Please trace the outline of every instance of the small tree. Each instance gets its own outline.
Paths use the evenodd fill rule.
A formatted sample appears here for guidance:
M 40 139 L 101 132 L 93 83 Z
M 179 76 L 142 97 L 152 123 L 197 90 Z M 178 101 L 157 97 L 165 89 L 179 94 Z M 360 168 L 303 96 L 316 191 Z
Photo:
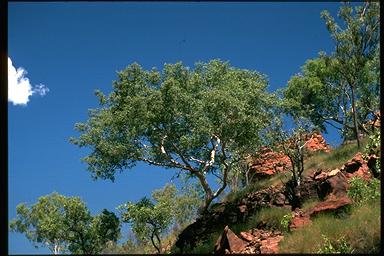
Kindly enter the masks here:
M 300 187 L 304 170 L 305 146 L 312 137 L 308 137 L 311 130 L 309 125 L 302 120 L 296 120 L 296 128 L 294 128 L 289 132 L 284 129 L 280 119 L 276 118 L 275 122 L 270 131 L 269 136 L 270 140 L 269 145 L 276 151 L 281 151 L 290 159 L 290 166 L 283 167 L 291 172 L 291 177 L 287 183 L 285 183 L 285 193 L 292 207 L 292 211 L 302 206 L 302 201 L 300 191 Z
M 359 114 L 357 109 L 359 94 L 363 94 L 363 98 L 374 98 L 379 90 L 380 85 L 376 78 L 379 71 L 379 63 L 374 60 L 378 58 L 380 35 L 380 16 L 379 3 L 371 2 L 367 1 L 364 6 L 358 6 L 354 8 L 348 4 L 344 4 L 340 9 L 338 15 L 342 20 L 344 24 L 337 24 L 327 11 L 321 12 L 321 17 L 326 21 L 326 25 L 336 46 L 335 51 L 331 57 L 336 63 L 334 71 L 337 77 L 342 81 L 344 81 L 350 93 L 351 112 L 353 119 L 353 125 L 358 147 L 360 147 L 359 132 L 359 128 L 363 128 L 362 123 L 363 120 L 359 119 Z M 369 109 L 370 103 L 363 100 L 361 103 Z M 361 113 L 366 119 L 364 115 L 373 114 L 373 112 Z M 377 104 L 374 108 L 378 108 Z M 376 68 L 372 69 L 373 65 Z
M 90 112 L 89 120 L 85 123 L 76 124 L 76 129 L 82 133 L 79 138 L 72 138 L 71 141 L 78 146 L 91 148 L 91 154 L 83 159 L 94 177 L 114 180 L 116 171 L 133 167 L 138 161 L 162 167 L 181 170 L 198 179 L 205 193 L 204 202 L 201 207 L 202 212 L 207 210 L 212 201 L 220 195 L 227 186 L 228 176 L 232 168 L 243 155 L 254 150 L 261 142 L 259 133 L 268 126 L 275 97 L 267 92 L 267 82 L 265 76 L 257 72 L 230 67 L 228 63 L 215 60 L 208 63 L 197 63 L 193 71 L 181 64 L 165 64 L 162 74 L 155 70 L 145 71 L 136 63 L 118 73 L 118 80 L 113 83 L 114 90 L 108 97 L 97 91 L 101 107 Z M 209 173 L 218 176 L 221 183 L 215 192 L 207 180 Z
M 10 229 L 16 232 L 25 233 L 26 237 L 38 248 L 38 245 L 49 248 L 53 254 L 60 254 L 68 251 L 77 254 L 92 254 L 99 253 L 106 245 L 107 241 L 116 241 L 120 233 L 119 222 L 118 218 L 111 212 L 105 210 L 98 216 L 92 217 L 84 203 L 77 197 L 66 197 L 55 192 L 46 196 L 40 197 L 37 203 L 29 207 L 24 204 L 17 205 L 17 217 L 10 224 Z
M 190 221 L 191 217 L 195 216 L 199 200 L 192 194 L 179 194 L 175 186 L 168 183 L 163 189 L 156 190 L 151 194 L 155 202 L 145 197 L 136 203 L 129 202 L 118 207 L 123 222 L 131 223 L 133 232 L 139 240 L 145 242 L 148 238 L 158 253 L 162 253 L 163 248 L 162 243 L 162 236 L 166 234 L 172 224 L 177 224 L 181 225 Z M 196 193 L 196 190 L 190 192 Z

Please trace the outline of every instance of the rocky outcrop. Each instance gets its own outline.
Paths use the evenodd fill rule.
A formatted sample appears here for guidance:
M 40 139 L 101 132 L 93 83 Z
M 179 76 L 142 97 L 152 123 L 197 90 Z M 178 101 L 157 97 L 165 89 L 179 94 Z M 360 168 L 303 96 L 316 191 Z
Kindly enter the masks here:
M 284 186 L 278 185 L 280 186 L 272 186 L 258 191 L 254 191 L 247 194 L 238 202 L 230 202 L 216 203 L 210 207 L 209 213 L 203 215 L 181 232 L 175 245 L 182 251 L 193 249 L 199 240 L 200 241 L 206 239 L 212 233 L 223 228 L 227 225 L 246 221 L 246 218 L 263 207 L 270 207 L 285 206 L 289 207 L 288 202 L 283 193 Z
M 283 172 L 291 167 L 291 163 L 289 157 L 281 151 L 277 152 L 267 147 L 262 147 L 259 151 L 254 154 L 248 161 L 250 161 L 251 176 L 252 176 L 254 181 L 262 178 L 269 177 L 279 172 Z M 316 131 L 306 135 L 306 140 L 305 149 L 310 153 L 316 152 L 320 151 L 329 152 L 331 148 L 326 142 L 321 133 Z
M 322 172 L 313 178 L 316 182 L 317 180 L 317 185 L 318 197 L 322 200 L 332 199 L 336 198 L 340 198 L 346 196 L 347 190 L 349 186 L 347 180 L 346 175 L 345 177 L 344 173 L 337 169 L 327 173 L 326 172 Z
M 217 254 L 221 255 L 227 252 L 230 253 L 238 252 L 243 250 L 246 246 L 247 242 L 241 239 L 234 234 L 232 230 L 230 230 L 228 226 L 226 226 L 223 232 L 216 242 L 214 249 L 214 253 Z
M 365 180 L 369 180 L 372 176 L 371 171 L 370 173 L 369 167 L 366 161 L 362 158 L 362 153 L 358 152 L 351 160 L 344 164 L 344 165 L 341 169 L 342 172 L 345 173 L 346 177 L 349 179 L 353 177 L 359 176 Z
M 243 198 L 236 202 L 225 202 L 212 205 L 208 213 L 201 216 L 192 224 L 185 229 L 179 236 L 176 245 L 182 252 L 186 249 L 193 249 L 198 241 L 205 241 L 211 233 L 225 229 L 220 239 L 218 239 L 215 249 L 219 254 L 228 253 L 277 253 L 277 245 L 282 237 L 278 233 L 270 231 L 262 230 L 266 228 L 266 223 L 260 222 L 254 230 L 241 232 L 239 237 L 229 231 L 225 227 L 234 223 L 245 222 L 247 218 L 263 207 L 290 207 L 288 200 L 285 194 L 285 187 L 281 184 L 260 190 L 247 193 Z M 347 196 L 347 190 L 349 186 L 348 179 L 352 177 L 359 176 L 366 178 L 371 178 L 368 163 L 362 158 L 361 153 L 357 153 L 354 157 L 339 169 L 330 170 L 317 170 L 303 178 L 299 187 L 301 197 L 304 200 L 311 198 L 318 198 L 322 201 L 309 209 L 305 210 L 298 209 L 292 213 L 293 217 L 289 225 L 290 230 L 294 230 L 311 223 L 311 218 L 320 213 L 327 212 L 335 212 L 343 209 L 352 203 Z M 233 241 L 240 239 L 246 243 L 245 247 L 241 242 L 236 242 L 226 244 L 225 239 Z
M 313 207 L 306 211 L 305 215 L 310 215 L 308 216 L 313 217 L 320 213 L 331 212 L 335 212 L 333 211 L 339 210 L 351 204 L 352 204 L 352 202 L 348 197 L 344 196 L 344 197 L 332 199 L 329 199 L 325 201 L 320 202 Z
M 269 148 L 264 147 L 254 155 L 251 160 L 251 165 L 250 169 L 253 176 L 256 180 L 261 178 L 268 177 L 277 173 L 278 172 L 283 172 L 285 168 L 291 168 L 291 163 L 288 157 L 282 152 L 276 152 Z
M 216 243 L 214 253 L 219 255 L 232 253 L 239 254 L 278 254 L 278 245 L 283 238 L 281 231 L 270 231 L 258 229 L 255 228 L 250 230 L 246 231 L 240 233 L 240 238 L 237 236 L 226 226 L 224 229 L 223 233 L 219 238 Z
M 307 137 L 308 139 L 306 144 L 305 145 L 306 150 L 310 152 L 314 152 L 321 151 L 328 152 L 332 149 L 331 148 L 326 142 L 324 138 L 320 132 L 319 132 L 316 131 L 311 134 L 308 134 Z
M 323 201 L 319 202 L 314 206 L 304 211 L 300 210 L 293 213 L 293 217 L 290 223 L 289 228 L 290 230 L 294 230 L 311 223 L 311 218 L 315 216 L 320 213 L 333 212 L 341 210 L 353 202 L 347 197 L 347 189 L 349 188 L 348 179 L 344 169 L 340 170 L 339 169 L 335 169 L 328 172 L 321 170 L 319 170 L 312 175 L 313 182 L 311 183 L 317 187 L 318 198 Z
M 293 213 L 293 217 L 291 221 L 290 220 L 289 228 L 291 231 L 302 227 L 311 223 L 311 218 L 321 213 L 333 212 L 342 210 L 342 209 L 351 204 L 352 204 L 352 202 L 348 197 L 344 196 L 343 197 L 330 199 L 320 202 L 313 207 L 305 211 L 299 210 Z

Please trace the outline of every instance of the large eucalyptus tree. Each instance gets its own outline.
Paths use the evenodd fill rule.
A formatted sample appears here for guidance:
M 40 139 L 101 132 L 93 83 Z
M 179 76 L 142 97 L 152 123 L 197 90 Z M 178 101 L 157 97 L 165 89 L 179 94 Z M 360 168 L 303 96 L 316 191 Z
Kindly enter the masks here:
M 265 76 L 257 72 L 231 67 L 229 63 L 215 60 L 206 63 L 197 63 L 192 71 L 180 63 L 166 64 L 161 72 L 155 70 L 145 71 L 137 64 L 132 64 L 118 74 L 118 80 L 113 82 L 113 91 L 107 96 L 98 90 L 96 93 L 100 100 L 100 107 L 90 111 L 88 121 L 76 124 L 76 129 L 82 134 L 77 138 L 70 139 L 75 145 L 91 148 L 91 153 L 83 159 L 88 164 L 88 168 L 94 178 L 110 179 L 114 180 L 116 171 L 131 168 L 138 162 L 183 171 L 198 179 L 205 193 L 205 199 L 201 209 L 206 210 L 212 201 L 220 195 L 227 186 L 228 174 L 245 153 L 253 152 L 261 142 L 260 133 L 269 124 L 275 97 L 267 92 L 267 81 Z M 207 174 L 213 174 L 220 179 L 219 187 L 215 192 L 207 179 Z

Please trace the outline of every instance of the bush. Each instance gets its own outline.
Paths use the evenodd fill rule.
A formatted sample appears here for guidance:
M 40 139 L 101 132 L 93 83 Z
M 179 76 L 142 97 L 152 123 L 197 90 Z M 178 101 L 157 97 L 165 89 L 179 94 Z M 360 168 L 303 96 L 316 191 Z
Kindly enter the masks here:
M 353 177 L 353 178 L 349 180 L 350 187 L 347 192 L 349 197 L 352 199 L 355 204 L 360 205 L 365 202 L 377 199 L 380 197 L 380 180 L 374 178 L 369 181 L 368 183 L 361 178 L 359 177 Z
M 374 166 L 372 167 L 371 167 L 375 177 L 380 175 L 381 169 L 380 164 L 381 166 L 381 153 L 380 148 L 381 142 L 380 135 L 380 131 L 379 129 L 375 129 L 374 133 L 369 136 L 367 145 L 366 146 L 364 150 L 364 157 L 366 161 L 368 159 L 370 155 L 376 155 L 378 158 Z
M 324 241 L 324 242 L 323 246 L 319 249 L 317 253 L 327 254 L 330 253 L 351 253 L 354 251 L 346 241 L 344 237 L 341 238 L 335 241 L 337 243 L 333 242 L 324 235 L 322 236 Z
M 289 231 L 289 224 L 292 219 L 292 214 L 285 214 L 282 218 L 280 222 L 280 224 L 281 228 L 285 231 Z

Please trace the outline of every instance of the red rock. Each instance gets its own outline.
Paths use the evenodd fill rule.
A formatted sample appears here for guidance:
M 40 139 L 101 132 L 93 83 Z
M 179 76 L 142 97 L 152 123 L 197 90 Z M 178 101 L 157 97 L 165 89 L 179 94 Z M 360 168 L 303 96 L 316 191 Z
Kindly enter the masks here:
M 279 235 L 278 236 L 267 238 L 266 240 L 262 240 L 261 242 L 260 251 L 261 254 L 276 254 L 279 252 L 278 247 L 279 242 L 283 239 L 283 236 Z
M 232 230 L 230 230 L 228 226 L 226 226 L 222 234 L 218 239 L 215 245 L 215 246 L 214 250 L 215 254 L 221 254 L 225 253 L 225 250 L 228 249 L 230 253 L 242 251 L 246 246 L 247 243 L 235 235 Z
M 305 145 L 305 147 L 308 151 L 313 152 L 321 151 L 328 152 L 329 152 L 331 148 L 330 147 L 325 141 L 325 140 L 321 134 L 321 133 L 318 132 L 316 131 L 311 134 L 308 134 L 307 137 L 308 139 Z
M 307 211 L 306 210 L 306 215 L 308 215 L 311 217 L 323 212 L 327 212 L 334 211 L 338 209 L 346 206 L 352 204 L 352 202 L 347 196 L 339 198 L 332 200 L 328 200 L 321 202 L 320 202 L 313 207 Z
M 347 179 L 358 176 L 359 177 L 364 178 L 362 179 L 367 180 L 371 179 L 372 175 L 370 171 L 366 161 L 363 159 L 362 154 L 361 152 L 358 152 L 353 158 L 346 163 L 344 165 L 341 170 L 346 175 Z
M 255 239 L 255 237 L 251 234 L 247 232 L 243 231 L 244 232 L 240 232 L 240 237 L 245 240 L 249 242 Z
M 327 175 L 327 179 L 326 179 L 322 181 L 318 184 L 317 189 L 318 195 L 320 199 L 331 199 L 338 198 L 346 196 L 347 190 L 349 187 L 346 176 L 341 172 L 340 171 L 335 174 L 336 175 L 330 176 Z
M 247 210 L 247 205 L 241 205 L 239 206 L 239 210 L 241 213 L 245 213 Z
M 269 176 L 273 175 L 278 172 L 284 171 L 284 167 L 290 168 L 291 164 L 289 159 L 286 155 L 281 152 L 276 152 L 264 146 L 260 151 L 256 152 L 255 156 L 250 159 L 251 165 L 251 171 L 253 171 L 256 176 L 260 178 L 265 176 Z
M 289 157 L 282 152 L 278 152 L 274 151 L 267 147 L 262 147 L 255 155 L 248 160 L 251 165 L 251 170 L 255 176 L 256 179 L 270 176 L 275 174 L 279 172 L 283 172 L 287 169 L 291 168 L 291 163 Z M 306 150 L 310 152 L 324 151 L 327 152 L 330 150 L 330 146 L 326 143 L 320 132 L 315 132 L 310 134 L 306 135 L 307 142 L 305 146 Z
M 310 217 L 307 215 L 303 215 L 305 216 L 296 216 L 293 218 L 292 219 L 289 225 L 289 230 L 294 230 L 302 227 L 311 223 Z

